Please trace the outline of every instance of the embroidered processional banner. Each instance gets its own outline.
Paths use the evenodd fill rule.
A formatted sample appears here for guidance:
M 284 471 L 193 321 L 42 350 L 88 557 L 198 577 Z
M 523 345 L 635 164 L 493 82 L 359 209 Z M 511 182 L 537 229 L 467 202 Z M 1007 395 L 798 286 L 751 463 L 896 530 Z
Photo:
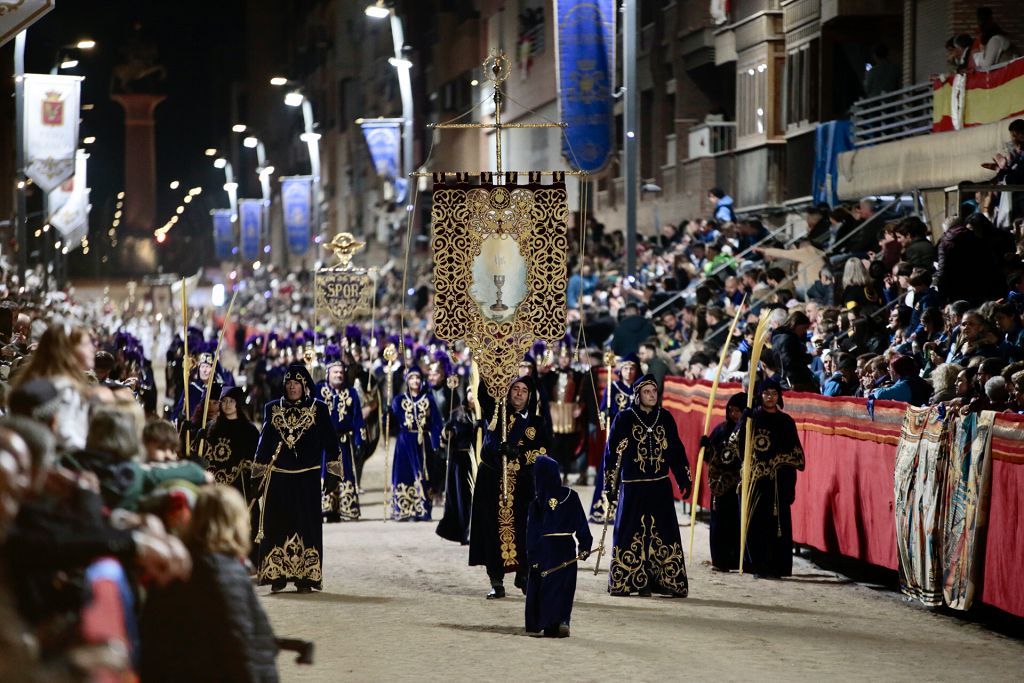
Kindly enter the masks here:
M 495 184 L 493 174 L 481 173 L 478 184 L 471 184 L 469 173 L 434 174 L 432 218 L 432 249 L 434 258 L 435 334 L 449 343 L 463 340 L 471 350 L 490 394 L 496 399 L 515 376 L 519 362 L 537 339 L 553 343 L 565 335 L 566 316 L 567 206 L 564 174 L 556 172 L 550 184 L 541 184 L 540 173 L 530 173 L 527 185 L 517 184 L 517 173 L 506 173 L 505 184 Z
M 979 555 L 988 517 L 992 462 L 991 447 L 995 412 L 985 411 L 979 414 L 972 413 L 956 420 L 952 438 L 947 470 L 945 516 L 943 530 L 943 593 L 946 604 L 955 609 L 966 610 L 971 606 L 976 592 L 978 572 L 982 559 Z
M 944 486 L 948 456 L 943 422 L 937 407 L 907 407 L 895 461 L 894 494 L 895 526 L 901 591 L 929 606 L 942 605 L 942 538 Z
M 371 314 L 375 279 L 367 269 L 355 267 L 351 263 L 352 256 L 364 247 L 365 243 L 355 239 L 350 233 L 344 232 L 338 234 L 324 247 L 332 251 L 339 260 L 336 265 L 318 269 L 315 274 L 314 286 L 315 292 L 315 306 L 317 310 L 326 310 L 337 324 L 344 324 L 352 322 L 354 318 Z

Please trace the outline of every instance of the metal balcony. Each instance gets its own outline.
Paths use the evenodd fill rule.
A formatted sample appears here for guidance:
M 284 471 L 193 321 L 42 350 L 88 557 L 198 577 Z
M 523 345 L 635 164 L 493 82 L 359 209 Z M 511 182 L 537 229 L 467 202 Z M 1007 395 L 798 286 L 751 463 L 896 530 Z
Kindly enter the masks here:
M 862 147 L 904 138 L 930 133 L 932 129 L 933 105 L 933 90 L 931 82 L 924 82 L 870 98 L 864 98 L 856 102 L 851 109 L 852 132 L 854 147 Z

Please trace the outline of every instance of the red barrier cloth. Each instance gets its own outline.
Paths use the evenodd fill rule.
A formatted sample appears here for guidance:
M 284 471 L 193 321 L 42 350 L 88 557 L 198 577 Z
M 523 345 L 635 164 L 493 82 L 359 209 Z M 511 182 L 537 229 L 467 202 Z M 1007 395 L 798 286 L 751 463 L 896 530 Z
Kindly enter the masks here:
M 1024 565 L 1024 416 L 999 414 L 993 427 L 991 488 L 987 532 L 985 543 L 982 588 L 979 599 L 984 603 L 1018 616 L 1024 616 L 1024 579 L 1020 576 Z
M 786 393 L 784 410 L 795 419 L 805 452 L 806 470 L 798 475 L 796 501 L 792 508 L 794 541 L 827 552 L 839 554 L 895 570 L 898 565 L 895 535 L 894 502 L 894 457 L 907 404 L 889 401 L 874 401 L 871 414 L 866 399 L 824 397 L 816 394 Z M 984 558 L 981 602 L 1024 618 L 1024 581 L 1020 579 L 1024 561 L 1024 417 L 1001 413 L 993 427 L 991 496 Z M 663 405 L 672 412 L 693 469 L 711 382 L 685 380 L 667 377 Z M 724 418 L 724 405 L 740 385 L 720 385 L 713 412 L 712 427 Z M 706 481 L 702 483 L 701 505 L 707 506 Z

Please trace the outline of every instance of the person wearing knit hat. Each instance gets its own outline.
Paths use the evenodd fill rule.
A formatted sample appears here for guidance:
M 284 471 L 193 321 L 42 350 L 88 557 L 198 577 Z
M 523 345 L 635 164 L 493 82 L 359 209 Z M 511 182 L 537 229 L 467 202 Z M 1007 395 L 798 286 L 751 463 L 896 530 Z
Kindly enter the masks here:
M 356 389 L 348 385 L 340 349 L 334 344 L 327 346 L 325 350 L 326 378 L 317 384 L 317 397 L 326 404 L 336 433 L 339 446 L 338 459 L 325 462 L 323 475 L 324 481 L 322 511 L 327 522 L 356 521 L 360 518 L 360 507 L 357 477 L 357 454 L 361 453 L 366 434 L 360 397 Z
M 256 534 L 259 540 L 258 585 L 270 585 L 273 592 L 282 591 L 290 581 L 303 594 L 323 587 L 323 546 L 321 492 L 321 468 L 323 463 L 338 460 L 338 441 L 327 406 L 313 396 L 314 384 L 306 366 L 293 362 L 284 373 L 284 397 L 265 404 L 263 427 L 253 466 L 253 475 L 264 504 Z
M 406 391 L 393 399 L 390 408 L 398 429 L 391 470 L 391 486 L 388 503 L 388 518 L 397 521 L 430 521 L 432 503 L 430 490 L 436 486 L 439 490 L 445 483 L 431 481 L 428 467 L 439 446 L 441 429 L 443 422 L 430 394 L 424 390 L 423 371 L 414 364 L 405 374 Z
M 614 596 L 664 594 L 674 597 L 687 597 L 688 583 L 674 502 L 673 487 L 668 475 L 673 474 L 684 499 L 691 491 L 691 477 L 684 447 L 679 437 L 676 424 L 670 413 L 661 407 L 656 377 L 646 374 L 633 383 L 634 405 L 618 415 L 612 425 L 604 465 L 605 471 L 611 474 L 605 478 L 606 497 L 618 499 L 608 585 L 609 593 Z
M 705 461 L 707 465 L 709 488 L 712 496 L 710 519 L 710 549 L 713 568 L 722 571 L 739 569 L 739 498 L 736 490 L 740 481 L 741 455 L 737 453 L 735 441 L 730 439 L 740 421 L 747 397 L 744 391 L 730 397 L 726 406 L 726 419 L 715 427 L 708 436 L 702 437 L 701 445 L 705 447 Z
M 618 366 L 618 378 L 605 387 L 600 406 L 605 431 L 609 429 L 615 418 L 620 412 L 629 408 L 634 398 L 632 386 L 638 375 L 640 364 L 638 356 L 632 352 L 622 358 Z M 590 520 L 599 524 L 604 523 L 607 514 L 614 520 L 617 499 L 605 500 L 603 483 L 605 478 L 604 461 L 603 456 L 598 463 L 594 489 L 590 510 Z

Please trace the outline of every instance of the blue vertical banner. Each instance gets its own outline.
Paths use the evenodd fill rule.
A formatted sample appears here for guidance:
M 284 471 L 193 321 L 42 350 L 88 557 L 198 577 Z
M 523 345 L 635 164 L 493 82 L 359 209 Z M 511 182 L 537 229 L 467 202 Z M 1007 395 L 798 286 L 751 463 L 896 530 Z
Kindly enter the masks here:
M 222 261 L 230 260 L 232 256 L 232 251 L 235 244 L 231 219 L 231 213 L 230 209 L 216 209 L 211 211 L 215 252 L 217 260 Z
M 614 145 L 615 125 L 613 96 L 615 72 L 615 0 L 555 0 L 559 118 L 567 124 L 562 145 L 563 155 L 575 169 L 592 173 L 600 172 L 609 161 Z
M 402 203 L 406 201 L 407 179 L 399 177 L 402 138 L 401 131 L 402 122 L 398 119 L 376 119 L 360 123 L 377 175 L 392 183 L 395 189 L 395 203 Z
M 815 132 L 815 161 L 812 192 L 814 204 L 826 203 L 832 206 L 839 204 L 837 191 L 838 177 L 837 159 L 840 154 L 854 148 L 852 137 L 852 125 L 850 120 L 834 120 L 819 124 Z
M 264 203 L 262 199 L 240 199 L 239 204 L 240 228 L 240 249 L 243 260 L 254 261 L 260 258 L 260 252 Z
M 284 177 L 281 181 L 282 211 L 288 249 L 293 256 L 304 256 L 308 251 L 311 241 L 311 203 L 312 175 Z

